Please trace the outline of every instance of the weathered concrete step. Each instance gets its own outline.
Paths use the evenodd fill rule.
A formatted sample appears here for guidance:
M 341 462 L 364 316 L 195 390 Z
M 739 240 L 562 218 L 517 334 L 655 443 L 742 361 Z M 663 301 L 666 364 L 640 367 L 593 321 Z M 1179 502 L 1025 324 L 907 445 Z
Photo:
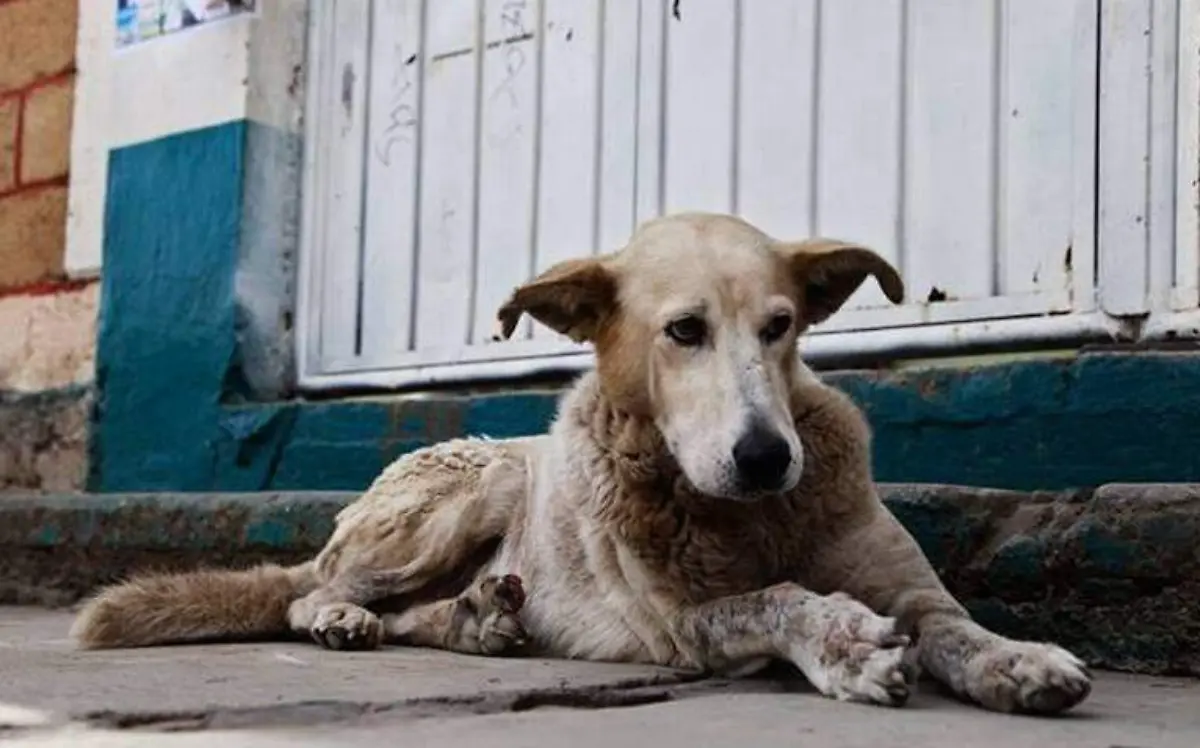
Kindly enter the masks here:
M 914 534 L 950 588 L 986 624 L 1013 636 L 1053 639 L 1071 647 L 1097 666 L 1148 673 L 1200 675 L 1200 484 L 1136 485 L 1066 492 L 1029 493 L 951 486 L 885 485 L 880 488 L 889 506 Z M 175 569 L 200 566 L 242 566 L 266 560 L 290 563 L 314 555 L 329 534 L 336 512 L 356 495 L 349 493 L 165 494 L 16 497 L 0 501 L 0 602 L 60 605 L 73 602 L 95 586 L 144 568 Z

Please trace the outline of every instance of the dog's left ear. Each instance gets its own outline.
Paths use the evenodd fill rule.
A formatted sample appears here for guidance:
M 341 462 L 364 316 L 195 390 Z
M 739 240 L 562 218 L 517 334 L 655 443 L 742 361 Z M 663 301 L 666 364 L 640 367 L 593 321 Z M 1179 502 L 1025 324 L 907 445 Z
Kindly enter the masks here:
M 785 258 L 800 290 L 803 320 L 808 325 L 820 323 L 837 311 L 861 285 L 869 275 L 874 276 L 886 297 L 895 304 L 902 303 L 904 296 L 904 284 L 899 274 L 893 266 L 875 252 L 858 244 L 831 239 L 813 239 L 800 242 L 778 244 L 777 249 Z
M 593 341 L 603 321 L 616 305 L 617 284 L 614 276 L 601 257 L 584 259 L 568 260 L 555 265 L 531 281 L 517 288 L 497 313 L 499 329 L 495 339 L 508 339 L 514 331 L 522 314 L 527 314 L 546 326 L 579 342 Z

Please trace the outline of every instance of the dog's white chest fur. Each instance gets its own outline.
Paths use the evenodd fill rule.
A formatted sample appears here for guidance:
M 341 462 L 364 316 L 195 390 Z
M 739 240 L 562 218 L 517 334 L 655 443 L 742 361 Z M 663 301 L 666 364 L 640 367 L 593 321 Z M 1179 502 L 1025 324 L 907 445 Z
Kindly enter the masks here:
M 517 543 L 506 542 L 491 567 L 498 572 L 514 572 L 526 579 L 529 595 L 522 613 L 523 624 L 539 648 L 545 655 L 584 659 L 698 665 L 692 653 L 681 651 L 671 633 L 668 617 L 674 605 L 656 595 L 654 577 L 610 529 L 605 527 L 569 497 L 593 496 L 596 489 L 582 463 L 586 450 L 581 443 L 583 434 L 545 441 L 546 450 L 534 457 L 526 510 Z M 560 423 L 564 433 L 570 428 Z

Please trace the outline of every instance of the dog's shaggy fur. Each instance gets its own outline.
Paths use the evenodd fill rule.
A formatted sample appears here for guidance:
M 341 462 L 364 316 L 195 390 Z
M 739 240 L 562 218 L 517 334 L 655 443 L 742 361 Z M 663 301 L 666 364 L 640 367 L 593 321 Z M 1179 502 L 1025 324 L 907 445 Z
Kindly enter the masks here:
M 912 677 L 906 654 L 958 694 L 994 710 L 1051 713 L 1071 708 L 1090 693 L 1090 677 L 1077 657 L 1051 644 L 1012 641 L 981 628 L 946 591 L 911 537 L 879 501 L 870 474 L 868 425 L 847 397 L 819 382 L 797 357 L 796 337 L 837 310 L 870 274 L 894 303 L 903 299 L 903 284 L 891 265 L 866 248 L 837 241 L 778 242 L 735 217 L 689 213 L 650 221 L 616 254 L 562 263 L 517 290 L 498 314 L 503 337 L 511 334 L 523 313 L 596 349 L 597 367 L 569 389 L 549 435 L 508 441 L 456 440 L 402 457 L 338 517 L 336 531 L 315 560 L 300 566 L 142 577 L 103 591 L 83 609 L 72 632 L 84 648 L 118 647 L 301 633 L 332 649 L 370 649 L 388 641 L 480 654 L 528 652 L 550 656 L 649 663 L 743 674 L 775 658 L 791 661 L 826 696 L 895 706 L 906 701 Z

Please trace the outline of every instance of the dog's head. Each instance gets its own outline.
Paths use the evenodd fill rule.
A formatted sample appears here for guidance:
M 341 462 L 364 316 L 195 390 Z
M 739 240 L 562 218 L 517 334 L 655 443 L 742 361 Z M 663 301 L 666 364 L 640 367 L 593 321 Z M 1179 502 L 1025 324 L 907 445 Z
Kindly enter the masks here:
M 832 315 L 871 274 L 891 301 L 899 304 L 905 291 L 897 271 L 876 253 L 857 244 L 825 239 L 778 242 L 738 218 L 707 214 L 685 214 L 656 219 L 641 226 L 626 247 L 614 254 L 560 263 L 517 290 L 498 313 L 502 337 L 509 337 L 524 313 L 577 341 L 594 343 L 602 391 L 615 407 L 653 420 L 688 480 L 701 492 L 716 497 L 746 499 L 792 489 L 800 479 L 804 456 L 789 404 L 789 392 L 798 371 L 797 335 Z

